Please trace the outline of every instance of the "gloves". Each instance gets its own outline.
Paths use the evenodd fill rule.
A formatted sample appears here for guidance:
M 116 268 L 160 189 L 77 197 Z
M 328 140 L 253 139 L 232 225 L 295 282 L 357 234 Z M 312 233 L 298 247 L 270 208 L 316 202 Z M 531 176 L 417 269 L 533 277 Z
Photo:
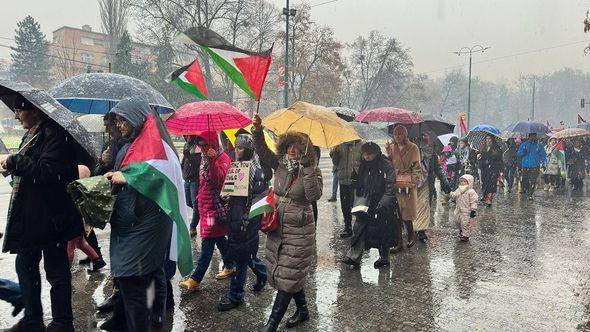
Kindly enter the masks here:
M 311 166 L 311 160 L 306 156 L 302 156 L 299 162 L 302 167 L 306 168 L 310 166 Z
M 476 216 L 476 211 L 474 210 L 473 209 L 470 213 L 470 218 L 475 218 Z

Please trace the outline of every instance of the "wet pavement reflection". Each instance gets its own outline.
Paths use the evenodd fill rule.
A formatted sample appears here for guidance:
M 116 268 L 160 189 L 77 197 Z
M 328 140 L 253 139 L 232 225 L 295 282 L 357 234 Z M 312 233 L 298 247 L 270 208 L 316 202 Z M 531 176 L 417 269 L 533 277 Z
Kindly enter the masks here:
M 390 269 L 375 270 L 372 263 L 379 258 L 376 249 L 365 254 L 361 269 L 351 270 L 339 263 L 349 241 L 338 238 L 342 222 L 339 202 L 327 203 L 332 184 L 330 159 L 322 158 L 321 165 L 324 175 L 324 197 L 319 203 L 320 217 L 317 228 L 316 260 L 305 288 L 312 319 L 294 331 L 470 331 L 474 330 L 527 331 L 562 331 L 573 330 L 590 331 L 590 263 L 590 186 L 581 193 L 545 192 L 538 190 L 532 203 L 515 193 L 499 194 L 493 208 L 480 207 L 478 222 L 470 243 L 457 242 L 457 231 L 451 218 L 452 210 L 439 204 L 435 207 L 427 244 L 418 243 L 413 247 L 391 256 Z M 241 308 L 220 314 L 216 308 L 219 298 L 228 291 L 229 281 L 217 281 L 213 278 L 222 263 L 217 252 L 200 291 L 187 293 L 174 286 L 175 308 L 168 318 L 166 331 L 255 331 L 264 324 L 270 312 L 275 293 L 269 286 L 257 295 L 249 291 L 255 278 L 249 273 L 245 303 Z M 72 270 L 75 325 L 78 331 L 94 331 L 108 316 L 96 314 L 94 307 L 111 294 L 112 286 L 108 266 L 100 274 L 87 274 L 86 268 L 75 263 Z M 0 277 L 15 280 L 14 255 L 0 254 Z M 0 227 L 4 228 L 9 195 L 9 186 L 3 181 L 0 185 Z M 0 328 L 7 328 L 19 319 L 11 317 L 10 304 L 0 302 Z M 49 286 L 44 280 L 42 294 L 46 321 L 50 322 Z M 97 232 L 104 254 L 108 258 L 108 228 Z M 195 245 L 195 257 L 201 242 L 197 239 Z M 295 307 L 293 302 L 287 314 L 293 314 Z M 76 261 L 84 255 L 77 251 Z M 176 275 L 174 285 L 181 280 Z

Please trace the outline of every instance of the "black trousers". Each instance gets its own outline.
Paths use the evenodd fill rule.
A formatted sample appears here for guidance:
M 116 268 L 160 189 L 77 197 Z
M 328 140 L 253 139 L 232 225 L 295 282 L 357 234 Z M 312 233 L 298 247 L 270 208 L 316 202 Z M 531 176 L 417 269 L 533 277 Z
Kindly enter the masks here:
M 150 309 L 153 303 L 147 303 L 147 290 L 153 287 L 156 297 L 165 296 L 166 286 L 162 289 L 156 285 L 161 283 L 165 278 L 163 269 L 159 269 L 144 276 L 119 277 L 118 282 L 125 310 L 125 314 L 128 331 L 136 332 L 151 331 L 152 325 L 151 317 L 152 313 Z
M 353 199 L 354 187 L 353 185 L 348 185 L 340 184 L 340 198 L 341 208 L 344 220 L 345 228 L 350 230 L 352 227 L 352 216 L 351 211 L 353 203 Z
M 102 258 L 101 250 L 100 249 L 95 232 L 93 231 L 95 230 L 91 230 L 89 234 L 86 236 L 85 234 L 85 238 L 87 242 L 95 251 L 98 254 L 99 258 Z
M 52 318 L 54 322 L 65 324 L 72 323 L 73 320 L 71 294 L 72 296 L 71 276 L 69 262 L 67 254 L 67 242 L 63 242 L 40 249 L 35 249 L 23 250 L 17 254 L 15 264 L 21 290 L 25 310 L 24 319 L 34 321 L 43 321 L 43 311 L 41 301 L 41 281 L 39 264 L 42 256 L 44 260 L 44 267 L 47 280 L 51 286 L 50 294 Z

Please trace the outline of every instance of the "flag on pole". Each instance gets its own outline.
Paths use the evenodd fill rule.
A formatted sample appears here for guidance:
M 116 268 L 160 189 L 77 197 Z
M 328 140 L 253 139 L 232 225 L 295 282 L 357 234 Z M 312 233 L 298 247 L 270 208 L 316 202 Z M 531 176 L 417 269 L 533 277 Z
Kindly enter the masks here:
M 207 100 L 207 90 L 205 82 L 199 63 L 196 58 L 194 61 L 187 65 L 180 68 L 169 74 L 166 80 L 170 83 L 171 82 L 175 83 L 186 92 L 196 95 L 199 99 L 203 100 Z
M 170 259 L 177 262 L 178 268 L 183 277 L 189 274 L 193 271 L 193 261 L 190 236 L 188 231 L 190 222 L 188 216 L 181 166 L 175 149 L 159 117 L 152 112 L 148 117 L 140 133 L 129 148 L 127 153 L 121 165 L 121 171 L 129 185 L 143 195 L 152 200 L 169 216 L 173 223 L 170 251 Z
M 261 52 L 255 52 L 242 49 L 234 46 L 217 33 L 205 27 L 192 27 L 184 32 L 184 34 L 180 37 L 180 41 L 188 45 L 196 45 L 209 55 L 214 62 L 229 76 L 231 80 L 252 98 L 259 102 L 261 93 L 271 62 L 272 47 L 268 50 Z
M 466 126 L 464 117 L 460 117 L 460 134 L 461 138 L 465 137 L 468 133 L 468 131 L 467 126 Z
M 274 211 L 276 206 L 274 192 L 270 187 L 268 195 L 263 197 L 252 205 L 249 214 L 250 219 L 268 212 Z
M 577 122 L 578 124 L 583 123 L 587 123 L 586 120 L 581 117 L 579 113 L 577 116 Z

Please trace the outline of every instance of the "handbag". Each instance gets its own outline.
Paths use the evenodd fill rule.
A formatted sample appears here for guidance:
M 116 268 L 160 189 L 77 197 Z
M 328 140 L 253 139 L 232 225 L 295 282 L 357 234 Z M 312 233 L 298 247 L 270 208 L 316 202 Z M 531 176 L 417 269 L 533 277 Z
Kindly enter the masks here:
M 262 217 L 261 222 L 260 230 L 266 234 L 274 232 L 278 227 L 279 222 L 278 219 L 278 208 L 279 204 L 283 202 L 283 197 L 287 196 L 291 188 L 297 177 L 294 177 L 291 181 L 284 196 L 277 202 L 276 208 L 272 211 L 264 213 Z

